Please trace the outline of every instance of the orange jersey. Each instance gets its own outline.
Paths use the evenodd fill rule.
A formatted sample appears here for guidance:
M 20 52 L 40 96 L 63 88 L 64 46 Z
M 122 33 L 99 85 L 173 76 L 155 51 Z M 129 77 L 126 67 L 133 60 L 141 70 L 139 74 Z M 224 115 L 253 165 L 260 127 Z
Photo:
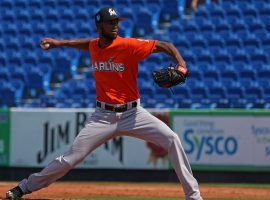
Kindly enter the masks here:
M 109 46 L 101 49 L 98 45 L 98 38 L 91 40 L 89 44 L 89 48 L 91 59 L 93 72 L 96 83 L 96 90 L 97 100 L 108 103 L 113 104 L 121 104 L 136 100 L 140 97 L 139 92 L 137 85 L 138 65 L 139 61 L 143 60 L 151 54 L 156 43 L 156 40 L 143 40 L 132 38 L 124 38 L 117 36 Z

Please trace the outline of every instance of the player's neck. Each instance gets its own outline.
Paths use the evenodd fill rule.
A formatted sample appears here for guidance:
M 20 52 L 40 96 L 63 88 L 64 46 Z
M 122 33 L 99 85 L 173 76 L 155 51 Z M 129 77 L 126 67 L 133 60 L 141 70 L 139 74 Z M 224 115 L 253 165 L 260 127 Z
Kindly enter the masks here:
M 100 37 L 98 41 L 98 45 L 100 48 L 104 48 L 110 45 L 113 41 L 113 39 L 109 39 L 104 37 Z

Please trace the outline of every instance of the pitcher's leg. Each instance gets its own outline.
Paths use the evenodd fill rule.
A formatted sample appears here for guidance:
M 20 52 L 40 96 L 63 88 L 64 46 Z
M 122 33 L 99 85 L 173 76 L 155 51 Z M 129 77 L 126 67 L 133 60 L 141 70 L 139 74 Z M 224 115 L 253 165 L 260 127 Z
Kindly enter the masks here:
M 139 106 L 136 113 L 134 116 L 130 115 L 123 119 L 123 122 L 121 127 L 122 131 L 127 135 L 139 138 L 156 144 L 162 147 L 167 151 L 170 158 L 173 164 L 176 173 L 179 179 L 183 186 L 184 191 L 186 196 L 186 199 L 191 200 L 201 200 L 200 192 L 198 186 L 198 184 L 192 173 L 188 160 L 181 143 L 179 138 L 177 134 L 172 131 L 166 124 L 152 115 L 144 109 Z M 136 117 L 133 119 L 135 115 Z
M 96 116 L 80 131 L 80 132 L 74 141 L 69 152 L 66 154 L 57 158 L 53 161 L 39 173 L 35 173 L 29 176 L 29 178 L 22 180 L 19 184 L 19 186 L 22 190 L 24 194 L 30 193 L 40 189 L 46 187 L 63 176 L 71 169 L 76 165 L 82 161 L 89 153 L 109 139 L 112 138 L 116 125 L 108 123 L 105 120 L 101 122 L 100 118 L 104 116 Z
M 24 179 L 19 183 L 19 187 L 20 187 L 24 194 L 28 194 L 32 192 L 48 186 L 49 185 L 53 182 L 65 175 L 72 167 L 65 159 L 62 155 L 51 162 L 48 166 L 44 168 L 41 172 L 32 174 L 27 178 L 29 179 Z

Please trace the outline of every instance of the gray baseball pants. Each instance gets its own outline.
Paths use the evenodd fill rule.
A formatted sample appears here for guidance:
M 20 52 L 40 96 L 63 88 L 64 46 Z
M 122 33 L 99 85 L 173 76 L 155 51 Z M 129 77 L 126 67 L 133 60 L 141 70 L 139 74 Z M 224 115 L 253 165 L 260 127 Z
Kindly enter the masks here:
M 32 174 L 26 179 L 22 180 L 19 184 L 19 186 L 25 194 L 27 194 L 40 189 L 46 187 L 66 174 L 70 170 L 83 160 L 85 157 L 95 149 L 106 141 L 116 136 L 130 136 L 154 143 L 164 148 L 167 152 L 173 164 L 176 173 L 183 187 L 185 194 L 187 200 L 202 200 L 196 179 L 193 177 L 191 169 L 185 153 L 178 136 L 163 122 L 152 115 L 146 110 L 140 106 L 121 113 L 117 113 L 112 111 L 107 111 L 97 107 L 96 110 L 89 118 L 84 128 L 83 128 L 75 139 L 70 149 L 66 154 L 59 157 L 54 160 L 40 172 Z

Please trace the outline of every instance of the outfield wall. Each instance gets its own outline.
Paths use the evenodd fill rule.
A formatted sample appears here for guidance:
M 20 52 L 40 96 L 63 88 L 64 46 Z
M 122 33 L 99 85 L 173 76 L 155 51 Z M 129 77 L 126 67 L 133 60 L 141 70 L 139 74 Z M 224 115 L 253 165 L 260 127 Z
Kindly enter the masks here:
M 149 110 L 155 115 L 170 125 L 179 136 L 193 168 L 199 171 L 238 171 L 242 172 L 251 171 L 261 171 L 270 172 L 270 113 L 267 111 L 250 111 L 236 110 L 208 111 L 170 110 L 163 111 Z M 21 109 L 15 108 L 8 111 L 3 109 L 0 113 L 0 166 L 31 168 L 35 167 L 40 168 L 44 167 L 53 159 L 69 150 L 69 148 L 77 134 L 87 120 L 87 116 L 94 110 L 90 109 Z M 118 137 L 109 141 L 97 149 L 84 160 L 77 168 L 82 169 L 111 169 L 142 170 L 167 170 L 172 168 L 166 154 L 161 148 L 149 143 L 129 137 Z

